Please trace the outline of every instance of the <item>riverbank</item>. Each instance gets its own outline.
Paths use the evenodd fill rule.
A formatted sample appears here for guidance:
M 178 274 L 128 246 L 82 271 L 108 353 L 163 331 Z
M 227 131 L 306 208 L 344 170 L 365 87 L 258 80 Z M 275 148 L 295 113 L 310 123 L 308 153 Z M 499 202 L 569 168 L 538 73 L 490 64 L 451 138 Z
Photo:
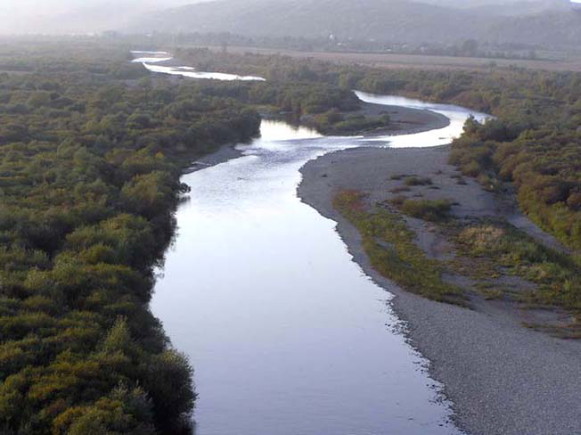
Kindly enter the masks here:
M 188 174 L 213 166 L 214 166 L 227 161 L 241 157 L 243 155 L 241 151 L 237 150 L 235 144 L 228 144 L 222 146 L 216 150 L 193 161 L 183 173 Z
M 377 104 L 362 102 L 362 106 L 360 110 L 354 113 L 374 119 L 386 113 L 390 119 L 390 126 L 386 128 L 382 128 L 369 132 L 364 132 L 368 135 L 374 136 L 411 134 L 444 128 L 450 124 L 450 120 L 444 115 L 427 110 L 421 110 L 398 106 Z
M 391 149 L 361 148 L 329 154 L 309 163 L 302 169 L 303 179 L 298 192 L 303 201 L 316 209 L 324 216 L 337 222 L 337 229 L 354 259 L 375 282 L 396 296 L 392 303 L 399 316 L 407 323 L 407 334 L 412 344 L 431 362 L 430 371 L 432 377 L 445 385 L 445 394 L 454 402 L 456 423 L 469 434 L 568 434 L 581 432 L 581 406 L 577 400 L 581 385 L 581 346 L 579 342 L 561 340 L 523 327 L 522 321 L 536 321 L 547 314 L 541 310 L 520 311 L 504 300 L 487 301 L 482 297 L 471 295 L 471 310 L 428 300 L 404 291 L 374 271 L 362 247 L 359 232 L 333 208 L 333 197 L 342 190 L 357 190 L 367 195 L 367 202 L 373 204 L 387 199 L 401 188 L 401 179 L 406 176 L 430 177 L 430 185 L 413 187 L 408 193 L 427 199 L 447 196 L 455 201 L 454 213 L 459 217 L 484 217 L 501 215 L 522 231 L 534 237 L 540 231 L 510 204 L 500 203 L 473 180 L 465 179 L 447 163 L 448 147 L 422 149 Z M 431 224 L 415 219 L 407 219 L 413 230 L 417 232 L 419 244 L 430 257 L 442 259 L 450 254 L 449 244 L 439 236 Z M 544 235 L 537 240 L 549 246 L 558 247 L 555 240 Z M 564 313 L 551 313 L 551 322 L 556 317 Z

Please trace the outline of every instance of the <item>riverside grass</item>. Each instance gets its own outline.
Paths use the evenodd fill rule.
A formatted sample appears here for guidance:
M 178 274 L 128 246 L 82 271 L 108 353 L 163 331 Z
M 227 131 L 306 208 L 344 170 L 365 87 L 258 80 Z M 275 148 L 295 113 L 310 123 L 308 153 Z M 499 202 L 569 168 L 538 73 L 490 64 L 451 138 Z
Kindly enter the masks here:
M 581 305 L 578 297 L 581 272 L 578 262 L 567 255 L 542 246 L 533 239 L 505 222 L 493 221 L 482 221 L 462 224 L 456 220 L 444 225 L 449 233 L 450 238 L 463 258 L 472 258 L 470 270 L 460 270 L 450 261 L 445 262 L 429 259 L 420 247 L 415 244 L 415 233 L 409 229 L 400 214 L 383 208 L 367 209 L 364 200 L 366 195 L 358 191 L 346 190 L 337 194 L 334 199 L 334 207 L 358 229 L 363 239 L 363 247 L 374 269 L 406 290 L 432 300 L 469 307 L 469 298 L 462 288 L 445 282 L 442 278 L 443 273 L 459 273 L 476 280 L 475 286 L 493 286 L 482 293 L 486 299 L 503 299 L 509 296 L 506 289 L 495 287 L 489 282 L 489 278 L 499 278 L 504 275 L 518 276 L 536 285 L 536 290 L 521 294 L 519 301 L 526 307 L 561 307 L 576 317 L 581 310 Z M 558 326 L 542 325 L 528 325 L 561 337 L 570 338 L 581 338 L 581 330 L 578 320 Z
M 414 233 L 408 229 L 402 218 L 397 214 L 384 209 L 366 210 L 363 201 L 365 195 L 357 191 L 342 191 L 336 195 L 333 202 L 336 209 L 358 229 L 363 239 L 363 247 L 373 267 L 382 275 L 390 279 L 408 291 L 436 301 L 465 306 L 469 306 L 461 288 L 447 283 L 442 278 L 443 269 L 439 261 L 428 259 L 424 253 L 414 242 Z
M 577 260 L 570 255 L 553 250 L 542 245 L 529 236 L 503 221 L 485 221 L 464 227 L 458 230 L 456 237 L 456 245 L 463 254 L 470 257 L 488 259 L 493 267 L 492 271 L 502 269 L 506 273 L 520 277 L 536 284 L 539 289 L 529 295 L 530 303 L 548 306 L 560 306 L 574 313 L 581 313 L 581 266 Z

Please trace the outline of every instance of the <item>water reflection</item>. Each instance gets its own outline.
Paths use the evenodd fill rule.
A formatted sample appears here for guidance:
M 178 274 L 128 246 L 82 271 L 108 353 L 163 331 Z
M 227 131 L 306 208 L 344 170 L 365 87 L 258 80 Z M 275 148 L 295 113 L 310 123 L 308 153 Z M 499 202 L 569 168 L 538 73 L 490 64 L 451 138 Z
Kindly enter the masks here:
M 195 79 L 210 79 L 224 81 L 265 81 L 265 78 L 254 76 L 246 76 L 214 72 L 204 72 L 198 71 L 194 68 L 186 66 L 179 66 L 159 65 L 162 63 L 173 60 L 173 58 L 169 53 L 161 51 L 132 51 L 132 54 L 137 57 L 131 62 L 136 63 L 140 63 L 148 70 L 152 72 L 157 73 L 179 76 Z
M 191 187 L 191 200 L 180 207 L 177 216 L 180 234 L 167 256 L 163 278 L 158 282 L 152 308 L 177 348 L 187 353 L 196 369 L 197 388 L 200 395 L 196 410 L 197 435 L 310 435 L 449 434 L 459 432 L 447 421 L 450 414 L 448 403 L 439 400 L 432 381 L 421 368 L 426 362 L 409 347 L 403 336 L 395 331 L 399 322 L 387 304 L 391 296 L 369 280 L 351 258 L 335 230 L 335 224 L 298 200 L 295 189 L 300 181 L 299 169 L 309 160 L 332 151 L 360 146 L 433 146 L 459 133 L 458 124 L 470 115 L 461 108 L 439 106 L 431 109 L 448 113 L 453 122 L 444 129 L 403 137 L 358 138 L 323 137 L 311 130 L 273 121 L 262 121 L 262 137 L 238 148 L 244 156 L 182 177 Z M 394 105 L 394 99 L 359 94 L 362 99 Z
M 438 146 L 449 144 L 455 138 L 461 135 L 465 122 L 468 117 L 472 116 L 477 120 L 481 122 L 489 118 L 490 115 L 451 105 L 429 103 L 397 96 L 383 96 L 357 91 L 356 94 L 363 102 L 393 106 L 398 106 L 430 111 L 446 116 L 450 121 L 450 125 L 444 128 L 421 133 L 407 134 L 389 137 L 382 136 L 366 139 L 371 142 L 389 142 L 389 147 L 396 148 L 408 148 Z

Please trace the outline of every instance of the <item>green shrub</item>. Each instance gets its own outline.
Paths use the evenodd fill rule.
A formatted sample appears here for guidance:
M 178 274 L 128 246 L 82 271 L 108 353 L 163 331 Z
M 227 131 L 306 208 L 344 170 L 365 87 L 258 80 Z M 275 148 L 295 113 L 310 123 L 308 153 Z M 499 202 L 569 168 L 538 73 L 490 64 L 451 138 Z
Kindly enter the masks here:
M 406 186 L 421 186 L 432 185 L 433 183 L 431 179 L 426 177 L 424 177 L 410 176 L 405 178 L 404 182 Z
M 407 199 L 403 201 L 399 207 L 402 212 L 410 216 L 421 219 L 434 222 L 446 220 L 448 219 L 452 208 L 452 203 L 448 200 L 417 200 Z

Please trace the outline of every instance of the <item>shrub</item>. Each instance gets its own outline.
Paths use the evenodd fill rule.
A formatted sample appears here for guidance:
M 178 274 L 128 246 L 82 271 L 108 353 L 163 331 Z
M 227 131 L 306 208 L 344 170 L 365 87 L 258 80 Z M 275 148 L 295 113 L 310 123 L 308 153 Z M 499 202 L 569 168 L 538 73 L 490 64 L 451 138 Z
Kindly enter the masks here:
M 401 204 L 400 208 L 402 212 L 410 216 L 429 221 L 442 221 L 448 219 L 453 204 L 448 200 L 415 200 L 407 199 Z
M 430 185 L 433 183 L 431 179 L 426 177 L 421 177 L 411 176 L 406 178 L 404 182 L 406 186 L 423 186 Z

